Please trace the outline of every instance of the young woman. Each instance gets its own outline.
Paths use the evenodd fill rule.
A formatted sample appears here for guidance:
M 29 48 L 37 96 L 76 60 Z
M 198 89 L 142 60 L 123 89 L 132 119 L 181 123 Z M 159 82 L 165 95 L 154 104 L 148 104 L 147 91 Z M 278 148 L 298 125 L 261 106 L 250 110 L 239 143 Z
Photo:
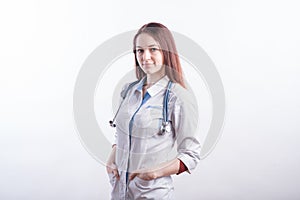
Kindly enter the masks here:
M 200 143 L 196 133 L 198 122 L 197 104 L 191 92 L 187 90 L 185 86 L 180 63 L 172 33 L 163 25 L 158 23 L 148 23 L 140 28 L 134 38 L 133 43 L 133 51 L 135 56 L 136 74 L 138 81 L 125 85 L 121 94 L 124 99 L 120 107 L 119 113 L 116 117 L 116 141 L 113 146 L 112 151 L 107 163 L 107 169 L 113 189 L 112 190 L 112 199 L 172 199 L 172 194 L 173 188 L 171 175 L 175 174 L 179 174 L 185 171 L 190 173 L 196 166 L 200 159 Z M 176 149 L 176 154 L 171 150 Z

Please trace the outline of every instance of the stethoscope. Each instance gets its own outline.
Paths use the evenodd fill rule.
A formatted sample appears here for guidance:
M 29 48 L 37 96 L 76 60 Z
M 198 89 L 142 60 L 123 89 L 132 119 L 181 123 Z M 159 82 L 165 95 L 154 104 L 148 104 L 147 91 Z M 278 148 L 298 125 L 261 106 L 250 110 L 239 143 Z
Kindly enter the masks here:
M 168 83 L 167 89 L 166 89 L 163 101 L 163 119 L 162 124 L 158 133 L 158 135 L 163 135 L 166 133 L 170 133 L 171 131 L 171 126 L 170 122 L 168 118 L 168 106 L 169 94 L 172 84 L 172 83 L 170 80 Z M 109 123 L 111 127 L 116 127 L 115 120 L 125 99 L 128 92 L 133 86 L 139 82 L 140 81 L 136 81 L 130 84 L 129 85 L 125 91 L 126 92 L 121 93 L 122 100 L 113 119 L 114 120 L 110 120 Z

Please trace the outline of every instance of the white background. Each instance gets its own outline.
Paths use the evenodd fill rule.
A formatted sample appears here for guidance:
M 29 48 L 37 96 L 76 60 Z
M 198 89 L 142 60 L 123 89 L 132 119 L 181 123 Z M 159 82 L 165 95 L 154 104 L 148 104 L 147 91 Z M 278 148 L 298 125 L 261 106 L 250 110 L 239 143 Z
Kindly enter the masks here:
M 81 144 L 73 122 L 72 98 L 75 80 L 82 64 L 88 55 L 103 42 L 117 34 L 135 29 L 151 21 L 161 22 L 171 29 L 187 36 L 199 44 L 213 60 L 222 78 L 226 93 L 227 109 L 226 120 L 222 136 L 212 154 L 201 162 L 192 175 L 184 174 L 175 178 L 175 199 L 299 199 L 300 167 L 300 129 L 299 125 L 300 113 L 299 75 L 300 69 L 299 47 L 300 43 L 299 8 L 298 1 L 269 1 L 265 0 L 244 1 L 129 1 L 25 1 L 1 1 L 0 6 L 0 156 L 0 199 L 109 199 L 110 188 L 104 166 L 95 161 L 87 152 Z

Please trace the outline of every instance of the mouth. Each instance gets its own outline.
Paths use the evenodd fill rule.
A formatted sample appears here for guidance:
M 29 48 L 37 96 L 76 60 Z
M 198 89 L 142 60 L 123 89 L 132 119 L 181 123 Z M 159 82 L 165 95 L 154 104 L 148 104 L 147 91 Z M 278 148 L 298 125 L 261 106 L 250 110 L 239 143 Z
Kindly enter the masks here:
M 154 66 L 154 63 L 147 63 L 145 64 L 141 65 L 144 67 L 149 67 Z

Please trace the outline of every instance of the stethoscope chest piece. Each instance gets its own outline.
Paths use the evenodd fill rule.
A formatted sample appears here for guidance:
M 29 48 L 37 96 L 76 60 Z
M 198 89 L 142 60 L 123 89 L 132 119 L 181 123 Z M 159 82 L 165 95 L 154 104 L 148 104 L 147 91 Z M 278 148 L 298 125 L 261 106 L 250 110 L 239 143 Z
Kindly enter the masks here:
M 171 131 L 171 129 L 170 122 L 166 121 L 163 121 L 159 132 L 158 135 L 164 135 L 166 133 L 170 133 Z

